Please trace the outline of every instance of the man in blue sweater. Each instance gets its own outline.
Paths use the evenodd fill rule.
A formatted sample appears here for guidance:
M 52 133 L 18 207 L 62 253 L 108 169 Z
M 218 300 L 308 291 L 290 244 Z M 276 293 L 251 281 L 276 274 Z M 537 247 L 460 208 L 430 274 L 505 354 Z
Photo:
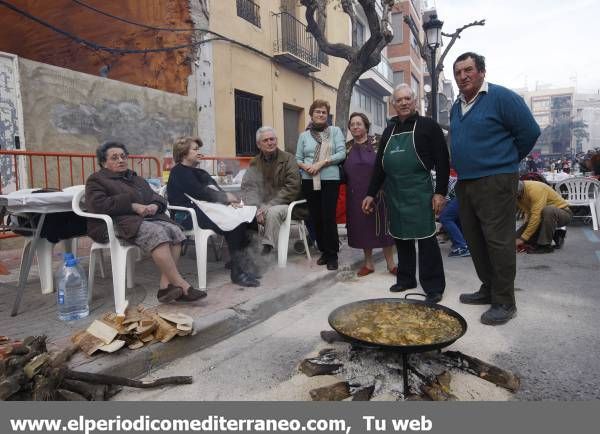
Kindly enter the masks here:
M 491 304 L 491 308 L 481 315 L 481 322 L 488 325 L 504 324 L 517 314 L 514 293 L 514 282 L 516 271 L 515 228 L 516 201 L 519 163 L 531 150 L 540 134 L 540 129 L 522 98 L 511 90 L 485 81 L 485 60 L 483 56 L 468 51 L 457 58 L 453 67 L 455 79 L 461 94 L 451 109 L 450 133 L 452 161 L 458 175 L 456 191 L 459 202 L 460 219 L 477 274 L 482 283 L 478 292 L 460 295 L 460 302 L 470 304 Z

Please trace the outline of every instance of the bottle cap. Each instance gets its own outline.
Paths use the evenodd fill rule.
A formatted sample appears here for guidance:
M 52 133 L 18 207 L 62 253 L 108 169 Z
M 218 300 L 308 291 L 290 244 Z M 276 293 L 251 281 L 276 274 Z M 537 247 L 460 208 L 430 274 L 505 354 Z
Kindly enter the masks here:
M 79 261 L 76 259 L 72 253 L 65 253 L 64 256 L 65 265 L 68 267 L 73 267 L 77 265 Z

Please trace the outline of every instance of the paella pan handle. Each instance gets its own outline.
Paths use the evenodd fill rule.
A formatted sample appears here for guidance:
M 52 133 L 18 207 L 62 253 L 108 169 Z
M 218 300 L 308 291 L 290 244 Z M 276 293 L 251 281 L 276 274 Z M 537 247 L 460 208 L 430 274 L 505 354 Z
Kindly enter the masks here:
M 404 297 L 405 299 L 409 299 L 409 296 L 415 296 L 413 295 L 419 296 L 425 298 L 426 298 L 426 294 L 418 293 L 406 293 Z

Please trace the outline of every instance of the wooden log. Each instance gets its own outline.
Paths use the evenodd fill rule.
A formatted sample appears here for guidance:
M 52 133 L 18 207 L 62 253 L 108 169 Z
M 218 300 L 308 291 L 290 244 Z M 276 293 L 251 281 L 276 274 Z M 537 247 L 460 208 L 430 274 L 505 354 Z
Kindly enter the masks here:
M 0 380 L 0 400 L 7 400 L 11 396 L 19 392 L 22 385 L 26 383 L 28 380 L 25 374 L 21 370 L 21 374 L 15 374 Z
M 446 371 L 438 376 L 434 374 L 426 374 L 419 370 L 414 364 L 410 366 L 410 371 L 414 373 L 423 383 L 419 388 L 422 395 L 433 401 L 452 401 L 457 400 L 457 397 L 452 394 L 449 387 L 450 381 L 449 375 Z M 410 395 L 410 390 L 406 395 Z
M 191 376 L 180 376 L 166 377 L 150 381 L 146 381 L 134 380 L 123 377 L 101 374 L 74 371 L 64 368 L 63 367 L 62 372 L 65 379 L 77 380 L 93 384 L 119 385 L 137 388 L 151 388 L 166 385 L 175 385 L 190 384 L 194 381 Z
M 57 400 L 68 401 L 87 401 L 87 399 L 83 396 L 75 392 L 65 389 L 57 389 L 56 392 L 56 396 Z
M 87 384 L 87 383 L 75 380 L 64 379 L 61 384 L 60 387 L 83 396 L 86 400 L 91 401 L 97 400 L 98 395 L 104 397 L 104 390 L 102 390 L 100 394 L 98 394 L 97 389 L 103 389 L 103 385 L 99 387 L 99 386 Z
M 512 373 L 496 366 L 492 365 L 474 357 L 469 356 L 459 351 L 447 351 L 442 354 L 444 360 L 448 361 L 450 365 L 457 368 L 478 376 L 483 379 L 506 389 L 512 392 L 516 392 L 520 387 L 520 378 Z
M 71 345 L 64 349 L 53 357 L 51 361 L 49 362 L 49 366 L 54 368 L 62 366 L 67 364 L 67 363 L 76 352 L 79 351 L 79 347 L 76 345 Z
M 321 359 L 317 358 L 313 358 L 311 359 L 306 359 L 302 361 L 299 367 L 300 371 L 309 377 L 321 375 L 325 375 L 330 374 L 336 371 L 343 366 L 341 363 L 324 363 Z
M 340 401 L 347 398 L 351 396 L 349 385 L 347 382 L 339 382 L 334 384 L 310 390 L 309 393 L 313 401 Z
M 341 342 L 347 342 L 340 334 L 333 330 L 325 330 L 320 332 L 320 335 L 323 340 L 328 343 Z
M 62 378 L 57 368 L 52 370 L 45 370 L 47 375 L 37 375 L 33 378 L 34 384 L 32 396 L 32 399 L 36 401 L 52 401 L 57 399 L 57 395 L 56 391 L 62 381 Z
M 327 348 L 320 350 L 318 354 L 320 356 L 318 357 L 327 356 L 332 356 L 337 357 L 337 350 L 333 348 Z
M 371 398 L 373 394 L 375 389 L 375 385 L 370 385 L 359 390 L 352 395 L 352 401 L 369 401 Z

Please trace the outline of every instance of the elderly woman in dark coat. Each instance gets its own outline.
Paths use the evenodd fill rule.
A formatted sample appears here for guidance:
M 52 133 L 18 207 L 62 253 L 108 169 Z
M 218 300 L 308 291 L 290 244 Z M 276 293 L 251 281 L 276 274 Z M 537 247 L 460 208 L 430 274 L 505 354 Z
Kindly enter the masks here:
M 150 254 L 161 273 L 159 289 L 157 295 L 158 300 L 164 303 L 176 300 L 185 302 L 194 301 L 206 296 L 206 292 L 193 288 L 179 273 L 176 264 L 181 252 L 181 244 L 185 237 L 179 227 L 165 215 L 167 205 L 166 200 L 152 190 L 145 180 L 127 167 L 128 151 L 123 144 L 116 142 L 106 142 L 97 149 L 97 158 L 101 169 L 86 180 L 85 199 L 88 210 L 93 213 L 107 214 L 112 217 L 116 233 L 118 237 L 138 246 L 143 251 Z M 108 238 L 107 230 L 104 222 L 96 219 L 88 219 L 88 235 L 97 242 L 106 242 Z

